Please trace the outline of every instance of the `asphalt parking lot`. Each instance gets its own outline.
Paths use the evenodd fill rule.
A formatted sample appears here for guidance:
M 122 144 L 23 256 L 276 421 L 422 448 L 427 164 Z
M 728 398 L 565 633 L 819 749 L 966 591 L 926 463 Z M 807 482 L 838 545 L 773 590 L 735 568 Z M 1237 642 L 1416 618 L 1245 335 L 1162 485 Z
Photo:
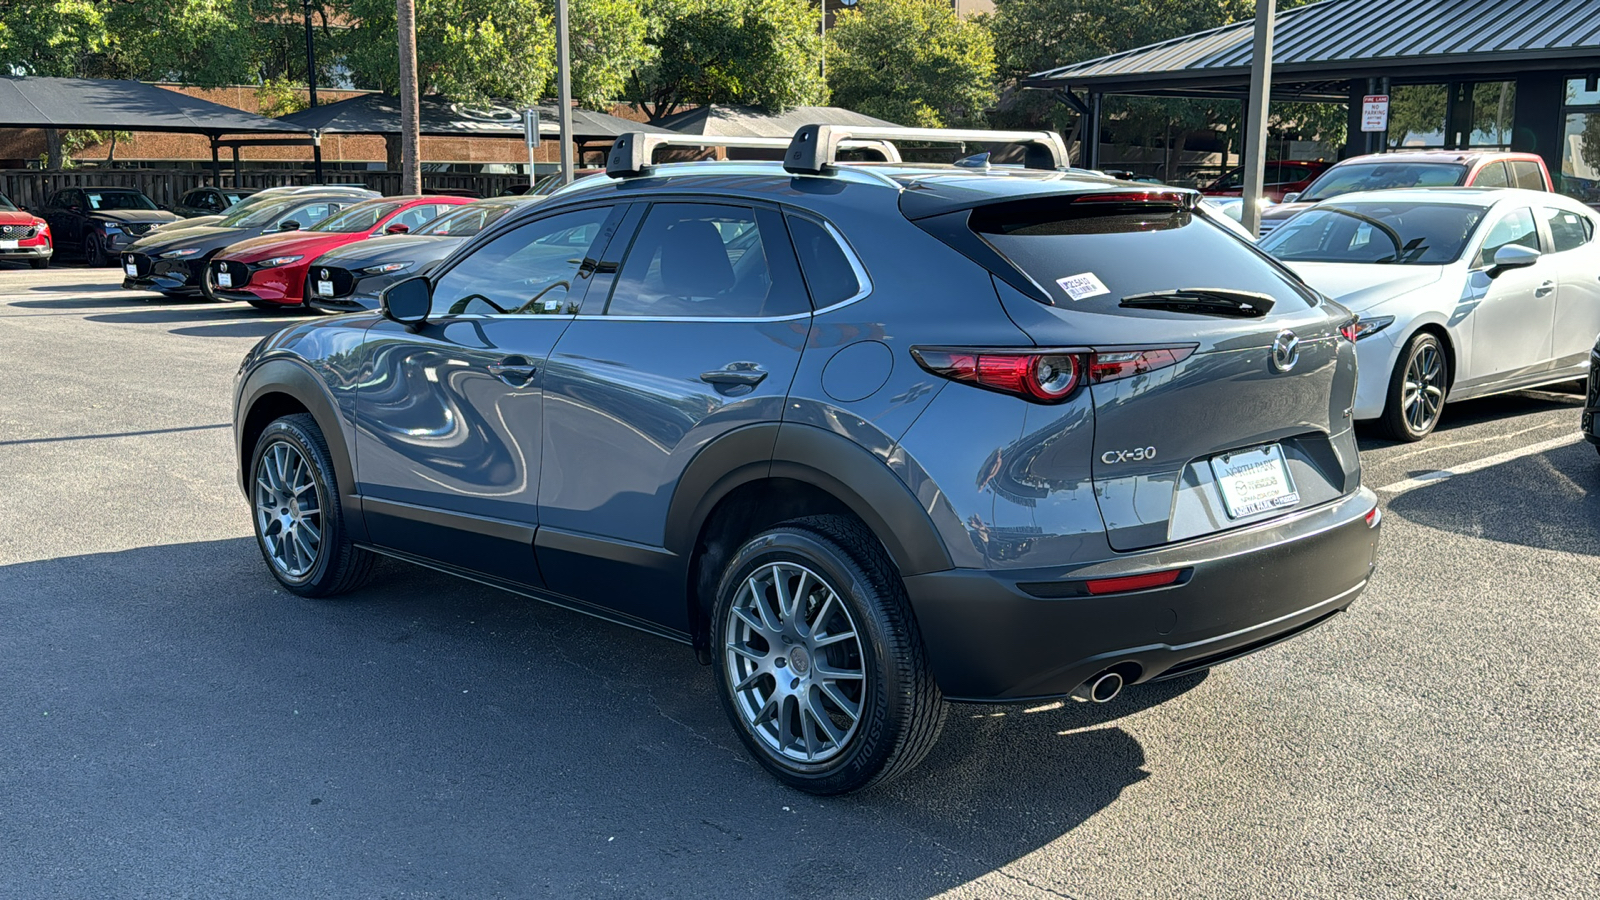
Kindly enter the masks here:
M 1377 579 L 1351 611 L 1308 635 L 1198 677 L 1130 690 L 1106 706 L 953 707 L 942 741 L 919 771 L 884 789 L 842 799 L 817 799 L 779 786 L 746 757 L 718 707 L 709 675 L 683 647 L 606 623 L 390 561 L 371 586 L 349 599 L 313 602 L 277 591 L 254 546 L 230 451 L 230 380 L 248 346 L 293 318 L 119 290 L 116 270 L 0 268 L 0 898 L 402 898 L 569 897 L 1573 898 L 1600 895 L 1600 459 L 1576 434 L 1580 395 L 1537 391 L 1451 407 L 1439 431 L 1420 446 L 1363 440 L 1367 484 L 1379 489 L 1387 512 Z

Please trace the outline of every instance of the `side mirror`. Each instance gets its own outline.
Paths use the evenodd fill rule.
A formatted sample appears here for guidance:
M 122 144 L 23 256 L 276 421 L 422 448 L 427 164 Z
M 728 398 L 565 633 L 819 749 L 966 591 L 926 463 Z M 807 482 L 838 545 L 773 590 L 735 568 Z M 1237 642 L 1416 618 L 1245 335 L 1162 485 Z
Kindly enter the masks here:
M 387 226 L 384 231 L 385 234 L 406 234 L 410 232 L 410 227 L 403 223 L 394 223 Z
M 1493 265 L 1486 271 L 1490 278 L 1496 277 L 1507 270 L 1532 266 L 1536 263 L 1541 254 L 1537 251 L 1521 245 L 1509 244 L 1499 248 L 1495 253 L 1493 259 Z
M 414 276 L 393 284 L 381 291 L 379 295 L 380 310 L 384 316 L 400 324 L 415 327 L 425 322 L 431 309 L 432 291 L 428 278 L 424 276 Z
M 286 220 L 280 224 L 280 230 L 286 232 L 300 230 L 302 226 L 297 220 Z
M 1301 192 L 1289 192 L 1284 194 L 1282 202 L 1285 203 L 1290 203 L 1297 202 L 1301 196 Z

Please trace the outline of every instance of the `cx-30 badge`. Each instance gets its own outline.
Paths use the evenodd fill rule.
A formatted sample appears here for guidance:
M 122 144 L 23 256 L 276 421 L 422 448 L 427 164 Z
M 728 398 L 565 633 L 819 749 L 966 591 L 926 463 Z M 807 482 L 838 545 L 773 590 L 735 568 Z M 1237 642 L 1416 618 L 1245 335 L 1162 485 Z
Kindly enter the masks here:
M 1271 347 L 1270 361 L 1273 369 L 1278 372 L 1288 372 L 1298 363 L 1298 349 L 1300 341 L 1293 331 L 1286 329 L 1279 332 L 1275 338 Z
M 1152 460 L 1156 457 L 1156 448 L 1152 446 L 1123 450 L 1111 450 L 1104 452 L 1101 456 L 1101 461 L 1105 464 L 1110 465 L 1124 462 L 1135 461 L 1133 462 Z

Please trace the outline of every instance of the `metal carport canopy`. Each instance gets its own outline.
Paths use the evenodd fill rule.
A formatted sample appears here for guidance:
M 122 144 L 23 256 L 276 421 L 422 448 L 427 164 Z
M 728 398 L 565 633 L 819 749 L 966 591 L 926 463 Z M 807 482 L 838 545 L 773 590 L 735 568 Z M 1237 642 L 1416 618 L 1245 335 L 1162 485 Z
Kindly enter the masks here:
M 305 129 L 153 85 L 129 80 L 101 80 L 28 76 L 24 77 L 0 77 L 0 127 L 142 131 L 203 134 L 214 138 L 223 134 L 260 133 L 303 134 Z
M 1594 0 L 1326 0 L 1277 14 L 1273 52 L 1274 99 L 1346 99 L 1345 83 L 1352 79 L 1388 76 L 1393 84 L 1495 79 L 1490 76 L 1541 70 L 1580 70 L 1600 68 L 1600 13 Z M 1022 80 L 1025 88 L 1079 90 L 1093 93 L 1151 95 L 1241 94 L 1248 83 L 1252 53 L 1253 19 L 1034 74 Z
M 381 94 L 366 94 L 280 117 L 276 121 L 299 131 L 311 131 L 322 134 L 400 134 L 400 105 L 397 97 Z M 435 137 L 520 137 L 524 134 L 520 109 L 500 104 L 477 104 L 452 102 L 438 97 L 427 96 L 419 100 L 420 134 Z M 670 133 L 664 129 L 606 114 L 575 108 L 572 112 L 573 140 L 580 142 L 613 141 L 618 134 L 636 131 Z M 557 137 L 559 132 L 555 106 L 534 106 L 540 113 L 540 133 L 542 137 Z

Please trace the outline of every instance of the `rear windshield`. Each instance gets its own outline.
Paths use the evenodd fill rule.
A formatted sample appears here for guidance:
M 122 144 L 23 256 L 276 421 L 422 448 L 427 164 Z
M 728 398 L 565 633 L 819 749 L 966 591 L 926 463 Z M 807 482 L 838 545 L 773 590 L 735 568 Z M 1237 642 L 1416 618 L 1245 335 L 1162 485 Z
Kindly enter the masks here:
M 367 231 L 374 227 L 379 221 L 402 206 L 403 202 L 391 202 L 387 203 L 360 203 L 342 213 L 319 224 L 310 230 L 321 232 L 354 233 Z
M 1336 166 L 1310 185 L 1298 200 L 1303 201 L 1317 201 L 1352 192 L 1410 187 L 1428 187 L 1455 186 L 1463 183 L 1468 172 L 1467 166 L 1453 163 L 1396 163 L 1377 162 Z
M 85 191 L 91 209 L 98 210 L 154 210 L 158 208 L 151 200 L 139 191 Z
M 1260 242 L 1261 249 L 1286 262 L 1324 262 L 1415 265 L 1443 265 L 1458 259 L 1484 214 L 1483 208 L 1455 204 L 1365 201 L 1324 205 L 1301 213 L 1273 231 Z
M 1098 312 L 1113 312 L 1124 297 L 1149 292 L 1191 288 L 1221 288 L 1267 294 L 1279 300 L 1281 310 L 1308 308 L 1313 295 L 1298 285 L 1279 266 L 1218 225 L 1180 206 L 1136 203 L 1064 202 L 1059 197 L 1051 197 L 978 208 L 970 217 L 969 226 L 994 249 L 1048 291 L 1053 302 L 1064 308 Z
M 475 203 L 464 206 L 433 220 L 420 234 L 434 236 L 468 236 L 476 234 L 514 208 L 517 204 L 484 204 L 480 205 Z

